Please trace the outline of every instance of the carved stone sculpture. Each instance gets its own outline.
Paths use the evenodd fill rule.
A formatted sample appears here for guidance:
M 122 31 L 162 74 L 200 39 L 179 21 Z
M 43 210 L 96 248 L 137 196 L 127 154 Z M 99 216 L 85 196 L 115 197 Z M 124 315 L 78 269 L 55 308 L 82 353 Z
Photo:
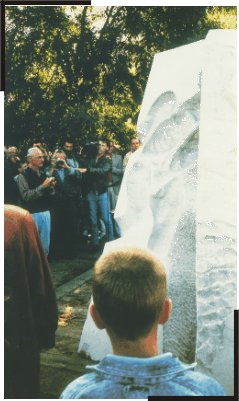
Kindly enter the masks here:
M 141 108 L 137 126 L 138 135 L 142 146 L 130 158 L 123 179 L 115 213 L 115 218 L 121 229 L 122 238 L 106 244 L 105 251 L 124 245 L 135 245 L 147 248 L 156 253 L 166 268 L 168 287 L 168 297 L 172 299 L 173 307 L 170 319 L 166 325 L 158 328 L 158 347 L 160 352 L 173 352 L 184 362 L 191 363 L 196 359 L 199 371 L 211 375 L 222 384 L 228 395 L 233 395 L 233 311 L 236 307 L 236 246 L 236 210 L 235 205 L 236 171 L 235 150 L 236 132 L 235 67 L 236 31 L 210 31 L 206 39 L 201 41 L 156 55 L 149 78 Z M 97 330 L 88 313 L 79 346 L 79 351 L 84 351 L 94 360 L 99 360 L 112 351 L 110 342 L 105 332 Z M 222 194 L 221 185 L 225 187 L 226 197 Z M 224 365 L 227 370 L 227 378 L 224 372 Z

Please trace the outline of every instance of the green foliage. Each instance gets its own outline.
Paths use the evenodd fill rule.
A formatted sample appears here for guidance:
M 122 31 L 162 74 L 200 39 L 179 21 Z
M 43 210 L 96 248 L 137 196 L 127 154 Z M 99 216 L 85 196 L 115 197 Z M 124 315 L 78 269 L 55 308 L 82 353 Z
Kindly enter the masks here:
M 211 27 L 208 29 L 237 29 L 237 8 L 236 6 L 230 7 L 226 7 L 216 6 L 218 7 L 214 7 L 208 12 L 204 21 L 204 23 L 206 27 Z
M 104 6 L 100 7 L 22 6 L 7 6 L 6 11 L 6 36 L 5 121 L 5 134 L 8 143 L 14 144 L 23 149 L 37 136 L 44 135 L 50 148 L 66 133 L 73 135 L 79 146 L 87 140 L 97 139 L 102 133 L 115 141 L 123 150 L 127 150 L 130 136 L 135 133 L 138 115 L 154 54 L 205 38 L 209 29 L 236 29 L 236 7 L 189 6 L 151 7 Z M 69 9 L 74 15 L 74 19 L 69 13 Z

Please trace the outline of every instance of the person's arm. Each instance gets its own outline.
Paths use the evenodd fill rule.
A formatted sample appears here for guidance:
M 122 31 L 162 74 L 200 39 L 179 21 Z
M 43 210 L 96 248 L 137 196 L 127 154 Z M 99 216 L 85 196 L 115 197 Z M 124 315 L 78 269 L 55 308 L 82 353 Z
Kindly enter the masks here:
M 68 165 L 64 159 L 63 161 L 63 167 L 68 170 L 69 175 L 74 175 L 78 178 L 81 179 L 82 177 L 82 173 L 86 172 L 87 169 L 83 169 L 78 167 L 79 168 L 75 168 L 73 167 Z
M 17 183 L 18 188 L 21 196 L 23 200 L 27 202 L 33 200 L 38 199 L 36 198 L 42 197 L 44 192 L 44 188 L 43 184 L 38 187 L 34 189 L 30 189 L 27 181 L 24 175 L 23 174 L 19 174 L 18 176 Z
M 87 168 L 76 168 L 74 169 L 76 172 L 80 172 L 81 174 L 80 178 L 81 176 L 82 178 L 82 173 L 83 173 L 87 172 Z
M 45 188 L 46 188 L 50 185 L 51 181 L 56 180 L 52 177 L 46 179 L 43 184 L 42 184 L 38 187 L 34 189 L 30 189 L 27 181 L 24 175 L 20 173 L 18 176 L 17 183 L 18 188 L 21 196 L 24 201 L 29 202 L 43 196 Z
M 77 178 L 81 179 L 82 178 L 82 174 L 79 168 L 76 168 L 70 167 L 68 171 L 69 176 L 70 175 L 73 175 Z
M 112 160 L 110 158 L 106 157 L 105 156 L 104 162 L 101 166 L 97 167 L 90 167 L 87 169 L 90 173 L 94 173 L 100 175 L 105 175 L 107 173 L 111 172 L 112 166 Z

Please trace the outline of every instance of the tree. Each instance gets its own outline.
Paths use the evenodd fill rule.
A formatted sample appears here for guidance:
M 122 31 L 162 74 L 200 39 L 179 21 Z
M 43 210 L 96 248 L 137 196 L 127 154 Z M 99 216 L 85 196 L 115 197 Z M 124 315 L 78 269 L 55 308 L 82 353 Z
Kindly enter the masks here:
M 127 147 L 129 138 L 135 131 L 138 115 L 154 54 L 161 51 L 167 50 L 205 38 L 209 29 L 221 27 L 236 29 L 236 7 L 193 6 L 189 7 L 130 7 L 124 6 L 86 7 L 72 7 L 70 11 L 75 12 L 75 18 L 70 17 L 66 7 L 12 6 L 6 8 L 6 55 L 5 110 L 5 135 L 10 138 L 7 142 L 17 145 L 30 142 L 43 133 L 51 147 L 65 132 L 74 135 L 77 139 L 79 145 L 90 138 L 95 140 L 103 133 L 120 145 L 124 151 Z

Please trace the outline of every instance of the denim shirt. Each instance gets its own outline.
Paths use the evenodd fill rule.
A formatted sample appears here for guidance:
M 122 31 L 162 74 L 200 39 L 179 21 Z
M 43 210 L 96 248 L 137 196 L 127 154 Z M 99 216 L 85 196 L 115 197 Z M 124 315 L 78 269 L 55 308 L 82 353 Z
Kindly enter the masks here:
M 61 168 L 55 168 L 54 171 L 54 176 L 59 177 L 62 182 L 64 182 L 65 175 L 67 171 L 63 167 Z M 76 170 L 72 167 L 70 165 L 70 168 L 68 172 L 69 175 L 74 175 L 78 178 L 80 178 L 82 177 L 82 173 L 80 171 Z M 44 170 L 47 176 L 48 177 L 52 177 L 52 176 L 49 172 L 51 168 L 50 166 L 46 168 Z
M 94 370 L 94 372 L 80 377 L 69 384 L 60 396 L 60 399 L 78 399 L 82 398 L 91 399 L 146 399 L 150 396 L 226 396 L 222 386 L 212 378 L 204 374 L 192 371 L 196 363 L 190 365 L 180 362 L 178 358 L 170 353 L 167 353 L 159 356 L 148 358 L 140 358 L 111 355 L 107 355 L 99 364 L 85 367 Z
M 79 164 L 74 156 L 70 158 L 66 158 L 66 161 L 69 166 L 73 168 L 79 168 Z

